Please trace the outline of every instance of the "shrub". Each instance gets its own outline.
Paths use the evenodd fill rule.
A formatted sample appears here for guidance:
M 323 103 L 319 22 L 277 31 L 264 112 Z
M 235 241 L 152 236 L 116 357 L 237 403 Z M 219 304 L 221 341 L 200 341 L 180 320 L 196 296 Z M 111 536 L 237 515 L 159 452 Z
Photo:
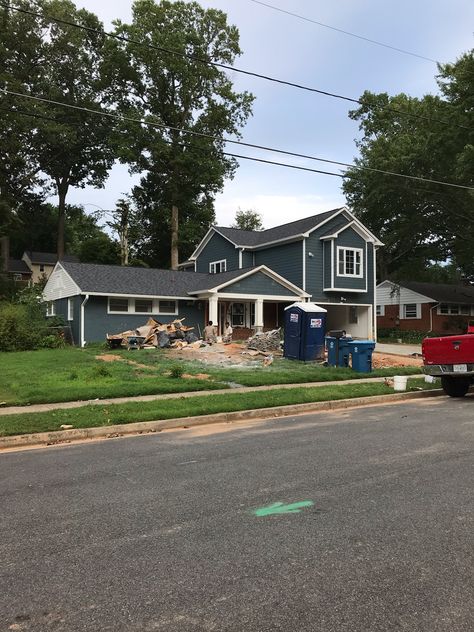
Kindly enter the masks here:
M 184 367 L 181 365 L 174 365 L 170 370 L 170 377 L 173 378 L 177 379 L 182 378 L 182 377 L 184 373 Z
M 15 351 L 36 349 L 40 344 L 41 339 L 46 335 L 46 321 L 41 318 L 38 319 L 35 313 L 26 305 L 5 302 L 0 305 L 0 351 Z

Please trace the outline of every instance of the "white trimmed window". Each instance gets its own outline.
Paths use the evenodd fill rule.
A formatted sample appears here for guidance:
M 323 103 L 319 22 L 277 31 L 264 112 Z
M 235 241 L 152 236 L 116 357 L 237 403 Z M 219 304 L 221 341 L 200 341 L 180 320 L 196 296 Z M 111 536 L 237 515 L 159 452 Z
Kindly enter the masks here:
M 129 313 L 129 298 L 113 297 L 109 297 L 108 302 L 108 313 Z
M 67 313 L 68 321 L 73 321 L 74 317 L 74 304 L 73 299 L 69 298 L 68 300 L 67 307 Z
M 415 303 L 413 304 L 403 304 L 403 318 L 406 319 L 418 319 L 422 316 L 420 316 L 419 304 Z
M 379 316 L 384 316 L 385 314 L 385 306 L 383 305 L 376 305 L 376 315 Z
M 158 300 L 158 313 L 164 315 L 177 315 L 177 301 L 171 300 Z
M 441 303 L 438 307 L 438 315 L 470 315 L 471 310 L 469 305 L 457 304 Z
M 209 272 L 212 274 L 226 272 L 226 259 L 222 260 L 216 261 L 209 263 Z
M 135 313 L 151 314 L 153 311 L 153 299 L 135 299 L 134 308 Z
M 343 277 L 363 278 L 363 250 L 358 248 L 348 248 L 337 246 L 338 268 L 338 276 Z
M 55 303 L 51 301 L 52 302 L 48 302 L 46 308 L 46 316 L 48 317 L 55 316 L 56 312 L 55 305 Z

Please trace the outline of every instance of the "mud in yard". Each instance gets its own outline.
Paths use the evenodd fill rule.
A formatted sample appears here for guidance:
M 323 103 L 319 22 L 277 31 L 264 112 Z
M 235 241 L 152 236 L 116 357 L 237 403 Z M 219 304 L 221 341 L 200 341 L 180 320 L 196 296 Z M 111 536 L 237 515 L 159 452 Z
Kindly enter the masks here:
M 385 354 L 374 352 L 372 359 L 372 364 L 374 369 L 396 367 L 404 367 L 409 366 L 420 367 L 424 365 L 421 357 L 400 356 L 398 355 Z

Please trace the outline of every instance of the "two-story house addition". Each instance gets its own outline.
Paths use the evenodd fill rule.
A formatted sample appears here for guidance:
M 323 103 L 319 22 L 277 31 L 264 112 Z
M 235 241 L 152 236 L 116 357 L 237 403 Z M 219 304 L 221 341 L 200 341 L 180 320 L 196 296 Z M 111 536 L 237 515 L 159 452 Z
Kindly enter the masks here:
M 375 267 L 376 249 L 383 244 L 345 207 L 262 231 L 255 232 L 216 226 L 211 228 L 196 248 L 189 260 L 180 265 L 179 271 L 92 265 L 63 262 L 58 263 L 45 288 L 44 297 L 50 304 L 50 312 L 60 313 L 70 321 L 75 339 L 79 344 L 103 339 L 106 333 L 134 328 L 143 322 L 143 316 L 149 315 L 164 323 L 177 317 L 186 317 L 186 323 L 201 330 L 207 320 L 212 320 L 222 330 L 225 322 L 230 321 L 237 337 L 246 335 L 252 330 L 270 329 L 282 325 L 284 307 L 296 301 L 312 301 L 327 308 L 327 329 L 344 329 L 355 337 L 376 338 L 375 299 Z

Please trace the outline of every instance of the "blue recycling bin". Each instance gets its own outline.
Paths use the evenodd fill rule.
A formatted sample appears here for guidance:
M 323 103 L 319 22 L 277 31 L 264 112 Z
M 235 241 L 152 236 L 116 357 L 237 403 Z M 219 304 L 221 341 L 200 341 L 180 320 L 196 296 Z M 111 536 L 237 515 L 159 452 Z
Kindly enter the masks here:
M 324 338 L 326 314 L 326 310 L 313 303 L 302 303 L 295 303 L 285 308 L 284 354 L 286 358 L 304 361 L 312 361 L 324 358 Z
M 327 360 L 329 366 L 347 367 L 349 366 L 350 346 L 349 346 L 352 341 L 352 338 L 341 337 L 337 338 L 332 336 L 326 336 L 325 338 L 327 351 L 328 355 Z
M 352 356 L 352 369 L 357 372 L 368 373 L 372 371 L 372 354 L 375 348 L 375 342 L 370 340 L 358 340 L 349 342 L 349 349 Z

